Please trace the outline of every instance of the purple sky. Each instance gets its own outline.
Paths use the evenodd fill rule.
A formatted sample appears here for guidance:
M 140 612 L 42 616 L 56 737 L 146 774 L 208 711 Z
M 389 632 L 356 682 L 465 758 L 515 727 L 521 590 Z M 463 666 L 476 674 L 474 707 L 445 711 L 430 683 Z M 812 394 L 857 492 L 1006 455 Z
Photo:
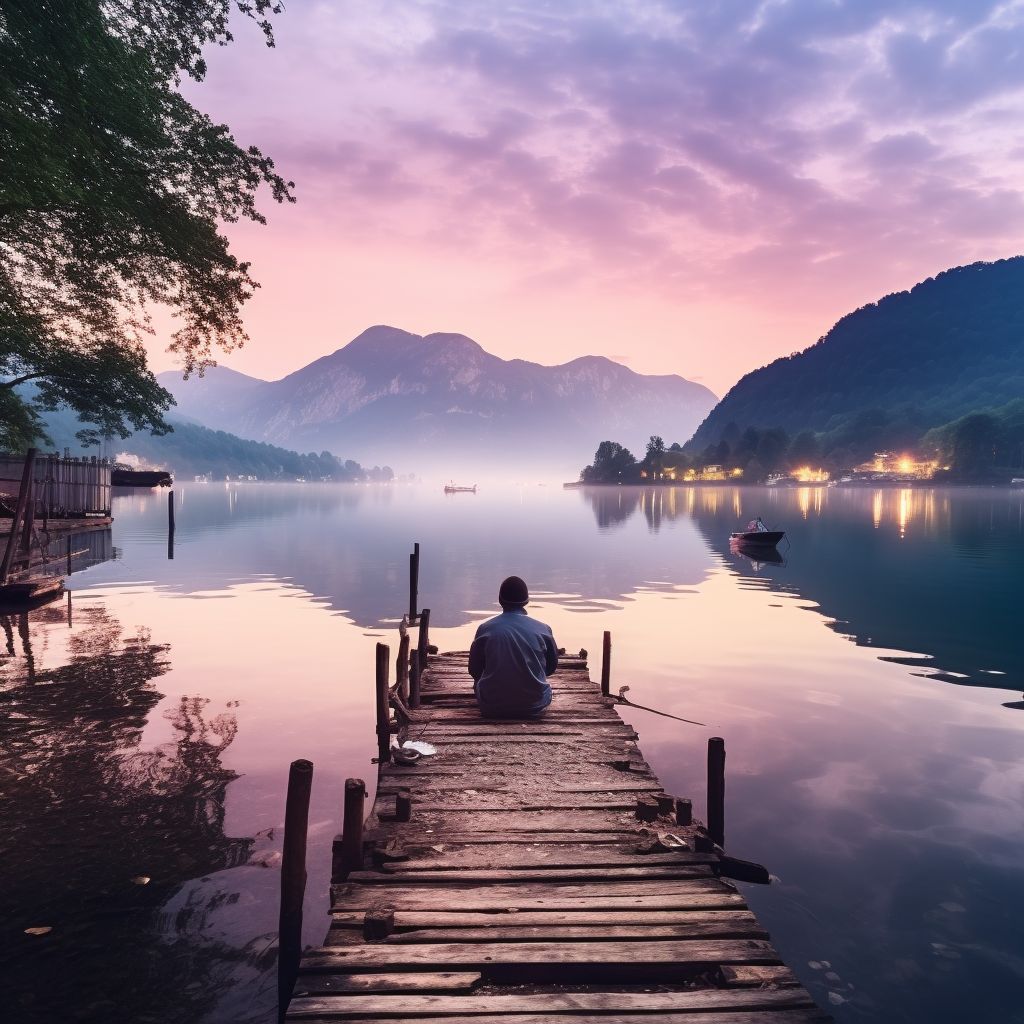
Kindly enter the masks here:
M 292 0 L 277 23 L 277 48 L 268 52 L 251 26 L 237 25 L 237 43 L 211 53 L 209 79 L 187 93 L 203 109 L 231 126 L 240 142 L 258 144 L 297 185 L 298 205 L 269 210 L 269 227 L 231 226 L 237 254 L 251 260 L 263 287 L 247 309 L 250 344 L 223 362 L 259 376 L 277 377 L 343 344 L 367 326 L 383 322 L 420 333 L 458 330 L 499 355 L 555 363 L 588 353 L 609 355 L 642 372 L 677 372 L 723 392 L 745 371 L 811 343 L 851 309 L 957 264 L 1019 253 L 1024 217 L 1024 3 L 980 0 L 799 0 L 668 2 L 315 2 Z

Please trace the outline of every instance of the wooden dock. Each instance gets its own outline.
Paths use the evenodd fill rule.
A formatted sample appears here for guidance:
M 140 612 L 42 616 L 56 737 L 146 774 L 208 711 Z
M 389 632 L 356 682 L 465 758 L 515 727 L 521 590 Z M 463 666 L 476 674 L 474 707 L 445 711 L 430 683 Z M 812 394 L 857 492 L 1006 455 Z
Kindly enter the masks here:
M 386 754 L 381 761 L 376 799 L 363 831 L 362 781 L 348 780 L 344 834 L 336 843 L 330 926 L 323 946 L 304 951 L 286 1017 L 288 1021 L 382 1021 L 438 1024 L 462 1017 L 480 1024 L 534 1024 L 590 1020 L 692 1024 L 804 1024 L 829 1020 L 783 963 L 736 887 L 724 877 L 722 852 L 690 814 L 689 801 L 668 796 L 639 750 L 636 734 L 589 675 L 585 656 L 561 658 L 552 705 L 539 721 L 482 720 L 472 694 L 466 651 L 428 657 L 422 636 L 409 690 L 402 642 L 396 687 L 387 688 L 388 648 L 378 652 L 381 753 L 407 739 L 429 742 L 437 753 L 405 767 Z

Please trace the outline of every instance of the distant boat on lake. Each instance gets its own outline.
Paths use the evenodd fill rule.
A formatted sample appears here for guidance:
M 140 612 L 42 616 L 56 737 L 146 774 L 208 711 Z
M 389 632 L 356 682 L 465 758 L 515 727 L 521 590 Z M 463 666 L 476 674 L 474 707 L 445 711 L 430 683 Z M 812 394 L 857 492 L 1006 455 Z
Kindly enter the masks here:
M 448 494 L 457 493 L 476 493 L 477 487 L 475 484 L 471 486 L 461 486 L 450 483 L 444 486 L 444 493 Z
M 774 548 L 785 536 L 785 531 L 769 530 L 760 517 L 758 517 L 747 524 L 745 530 L 731 533 L 729 540 L 739 546 L 766 548 L 767 547 Z

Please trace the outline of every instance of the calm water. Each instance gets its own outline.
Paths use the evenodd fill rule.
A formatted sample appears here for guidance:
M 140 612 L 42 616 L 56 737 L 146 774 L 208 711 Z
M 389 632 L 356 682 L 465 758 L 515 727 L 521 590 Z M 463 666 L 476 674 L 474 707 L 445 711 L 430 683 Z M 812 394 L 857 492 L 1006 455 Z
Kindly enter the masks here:
M 286 765 L 299 756 L 315 761 L 306 922 L 309 943 L 324 938 L 330 840 L 338 829 L 343 778 L 373 776 L 372 645 L 390 637 L 407 600 L 407 558 L 413 540 L 423 544 L 422 603 L 432 608 L 433 639 L 442 647 L 465 646 L 505 575 L 516 571 L 532 584 L 535 613 L 551 622 L 562 646 L 598 650 L 602 629 L 614 632 L 613 687 L 629 684 L 631 699 L 708 723 L 707 730 L 632 711 L 643 749 L 670 791 L 692 795 L 701 814 L 706 739 L 722 734 L 728 747 L 727 845 L 734 855 L 767 863 L 777 882 L 747 894 L 787 960 L 838 1021 L 1024 1022 L 1024 710 L 1010 706 L 1024 689 L 1021 582 L 1024 577 L 1024 494 L 994 491 L 682 489 L 497 489 L 446 497 L 436 487 L 363 488 L 208 484 L 178 488 L 175 558 L 168 560 L 164 494 L 119 498 L 113 535 L 116 558 L 72 576 L 73 599 L 24 616 L 0 617 L 7 647 L 0 669 L 2 916 L 5 1019 L 19 1021 L 272 1022 L 278 869 Z M 789 531 L 785 563 L 758 565 L 728 551 L 727 532 L 757 513 Z

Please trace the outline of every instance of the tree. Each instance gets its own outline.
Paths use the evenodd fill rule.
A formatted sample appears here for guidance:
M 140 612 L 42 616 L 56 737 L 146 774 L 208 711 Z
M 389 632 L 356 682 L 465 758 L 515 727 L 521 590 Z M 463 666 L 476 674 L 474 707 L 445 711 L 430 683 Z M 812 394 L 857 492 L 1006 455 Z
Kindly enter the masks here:
M 802 431 L 794 437 L 789 447 L 786 458 L 789 468 L 794 469 L 804 466 L 815 466 L 821 459 L 821 448 L 813 431 Z
M 614 483 L 631 481 L 636 474 L 637 468 L 636 460 L 632 453 L 617 442 L 602 441 L 596 451 L 593 464 L 583 470 L 581 477 L 584 482 L 597 483 Z
M 666 448 L 663 438 L 653 434 L 649 439 L 646 449 L 643 465 L 651 474 L 654 480 L 663 472 L 663 465 Z
M 6 0 L 0 13 L 0 377 L 0 443 L 19 444 L 41 432 L 38 411 L 69 405 L 87 424 L 81 440 L 145 429 L 161 434 L 169 429 L 162 415 L 174 401 L 146 367 L 143 343 L 154 307 L 167 307 L 179 322 L 170 345 L 189 374 L 211 364 L 214 347 L 229 350 L 246 340 L 239 310 L 258 285 L 231 251 L 217 224 L 243 218 L 262 223 L 255 196 L 265 184 L 276 201 L 293 201 L 292 184 L 275 173 L 273 162 L 254 147 L 241 148 L 228 131 L 191 106 L 176 89 L 184 75 L 200 81 L 207 71 L 201 48 L 231 41 L 228 20 L 233 8 L 255 21 L 273 46 L 269 16 L 281 10 L 275 0 Z
M 995 417 L 987 413 L 975 413 L 964 417 L 956 423 L 952 431 L 952 470 L 956 475 L 964 477 L 984 477 L 993 470 L 1000 429 L 1000 423 Z
M 775 428 L 761 432 L 756 455 L 757 461 L 769 472 L 775 471 L 780 467 L 789 444 L 789 438 L 785 431 L 780 428 Z

